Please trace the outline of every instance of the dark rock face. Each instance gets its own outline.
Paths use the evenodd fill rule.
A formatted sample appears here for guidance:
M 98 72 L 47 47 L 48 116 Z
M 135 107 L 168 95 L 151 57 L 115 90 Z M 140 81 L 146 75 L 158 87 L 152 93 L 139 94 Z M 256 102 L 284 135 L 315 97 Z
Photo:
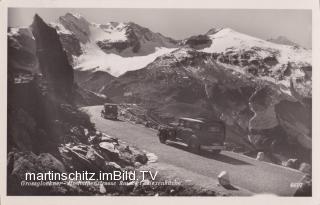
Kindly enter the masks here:
M 70 99 L 73 89 L 73 69 L 70 65 L 65 51 L 63 49 L 57 33 L 55 29 L 49 26 L 37 15 L 35 15 L 34 20 L 31 26 L 33 35 L 34 35 L 36 43 L 36 53 L 39 60 L 40 69 L 44 77 L 47 81 L 55 93 L 66 99 Z
M 59 22 L 67 29 L 73 33 L 78 40 L 80 40 L 81 43 L 85 43 L 89 41 L 90 32 L 90 28 L 89 27 L 90 23 L 85 19 L 83 17 L 79 17 L 79 18 L 70 13 L 67 13 L 66 15 L 59 17 Z
M 36 51 L 35 43 L 31 32 L 29 28 L 22 28 L 17 31 L 13 28 L 9 28 L 8 31 L 8 74 L 10 79 L 17 77 L 17 73 L 35 73 L 39 72 L 39 64 L 38 60 L 35 55 Z
M 272 67 L 278 64 L 278 62 L 275 56 L 268 56 L 264 58 L 262 58 L 258 57 L 256 52 L 258 48 L 253 48 L 250 50 L 242 51 L 241 53 L 233 51 L 231 51 L 224 53 L 219 53 L 214 54 L 214 57 L 218 62 L 235 66 L 239 66 L 240 67 L 248 73 L 258 77 L 263 76 L 271 76 L 279 79 L 285 75 L 286 75 L 285 71 L 282 71 L 282 73 L 278 73 L 276 77 L 271 71 L 270 71 Z
M 57 101 L 55 95 L 48 91 L 47 83 L 39 77 L 27 82 L 21 83 L 9 82 L 8 103 L 8 148 L 8 164 L 7 168 L 8 172 L 8 195 L 47 195 L 54 190 L 32 187 L 22 188 L 19 183 L 25 179 L 24 173 L 29 172 L 42 173 L 50 171 L 57 172 L 66 172 L 65 165 L 61 160 L 61 158 L 58 147 L 62 144 L 70 141 L 74 142 L 87 141 L 87 137 L 81 132 L 86 128 L 90 133 L 94 129 L 87 115 L 79 111 L 74 106 Z M 54 193 L 61 193 L 55 189 Z
M 30 28 L 8 28 L 8 81 L 11 83 L 27 83 L 33 81 L 35 76 L 42 73 L 42 69 L 40 67 L 36 49 L 36 41 Z M 74 99 L 77 104 L 86 105 L 93 105 L 102 104 L 108 100 L 104 97 L 95 93 L 94 91 L 99 91 L 95 87 L 103 87 L 104 84 L 114 77 L 109 74 L 104 72 L 105 74 L 98 75 L 98 72 L 94 74 L 90 71 L 82 74 L 76 75 L 74 81 L 77 83 L 84 83 L 84 85 L 74 87 Z M 63 33 L 58 26 L 52 26 L 57 30 L 61 44 L 67 55 L 69 64 L 72 65 L 73 61 L 73 56 L 79 56 L 82 52 L 80 45 L 80 41 L 76 38 L 74 34 Z M 59 89 L 63 91 L 62 86 L 71 86 L 72 81 L 72 77 L 68 71 L 65 77 L 60 75 L 61 66 L 65 60 L 60 61 L 56 60 L 54 64 L 50 64 L 48 68 L 45 65 L 43 68 L 57 70 L 48 72 L 51 80 L 52 81 L 57 78 L 64 83 L 55 83 L 57 93 Z M 62 55 L 53 56 L 55 55 L 48 56 L 45 58 L 56 59 L 65 58 L 63 53 Z M 18 90 L 11 90 L 9 89 L 11 93 L 15 96 L 14 92 L 18 91 L 21 94 Z M 30 86 L 26 84 L 24 86 L 20 86 L 21 88 Z M 54 46 L 55 43 L 51 42 L 50 46 Z M 70 78 L 70 84 L 66 81 Z M 51 84 L 51 90 L 53 90 L 53 84 Z M 59 53 L 60 48 L 55 51 Z M 83 76 L 84 79 L 82 79 L 78 76 Z M 66 68 L 68 67 L 66 63 L 64 63 Z M 62 93 L 64 99 L 66 96 Z M 44 63 L 46 63 L 46 59 L 44 59 Z M 14 87 L 13 85 L 8 87 Z M 50 49 L 47 51 L 51 52 Z M 45 80 L 47 83 L 48 79 Z M 67 88 L 66 91 L 70 89 Z
M 134 23 L 130 22 L 122 29 L 125 29 L 125 35 L 127 39 L 123 41 L 117 41 L 113 42 L 108 40 L 109 39 L 104 40 L 100 40 L 95 43 L 101 48 L 101 49 L 107 53 L 115 53 L 122 56 L 126 57 L 135 56 L 147 55 L 154 52 L 156 47 L 165 47 L 170 48 L 177 47 L 178 42 L 170 38 L 164 36 L 159 33 L 154 33 L 148 29 Z M 105 25 L 102 25 L 100 27 L 104 29 Z
M 99 93 L 103 88 L 106 84 L 110 83 L 111 81 L 115 79 L 116 78 L 107 72 L 101 71 L 81 71 L 75 70 L 74 74 L 75 76 L 75 80 L 82 88 L 95 92 Z
M 191 47 L 191 48 L 198 49 L 202 49 L 210 46 L 212 42 L 212 40 L 206 35 L 200 35 L 196 36 L 193 36 L 187 39 L 185 43 L 185 45 L 187 45 Z
M 222 29 L 220 28 L 213 28 L 209 30 L 205 35 L 211 35 L 216 33 L 220 31 Z
M 97 45 L 103 50 L 107 52 L 114 49 L 116 52 L 120 53 L 126 49 L 129 49 L 134 53 L 140 52 L 139 51 L 141 47 L 141 44 L 139 40 L 140 40 L 133 29 L 130 27 L 127 28 L 125 32 L 127 39 L 126 41 L 121 41 L 111 42 L 108 40 L 101 41 L 97 41 Z
M 68 58 L 68 60 L 70 63 L 71 65 L 73 62 L 73 57 L 71 56 L 79 56 L 83 53 L 82 52 L 80 44 L 80 41 L 74 36 L 76 35 L 70 34 L 72 35 L 64 34 L 60 34 L 60 40 L 67 54 Z
M 136 54 L 140 47 L 140 46 L 139 42 L 135 41 L 131 41 L 115 42 L 102 41 L 98 41 L 97 44 L 101 49 L 108 52 L 108 51 L 113 49 L 120 53 L 121 52 L 126 49 L 130 47 L 132 47 L 132 51 Z
M 49 23 L 49 27 L 50 26 L 56 29 L 63 47 L 67 54 L 68 58 L 70 64 L 73 65 L 73 57 L 79 57 L 83 52 L 81 48 L 81 42 L 79 38 L 78 39 L 76 33 L 73 33 L 68 30 L 65 29 L 62 23 Z

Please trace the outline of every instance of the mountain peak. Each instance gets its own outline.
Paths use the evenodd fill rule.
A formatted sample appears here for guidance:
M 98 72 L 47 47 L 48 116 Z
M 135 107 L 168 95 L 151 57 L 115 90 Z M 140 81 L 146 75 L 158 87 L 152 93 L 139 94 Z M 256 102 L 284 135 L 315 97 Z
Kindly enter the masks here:
M 121 26 L 121 27 L 125 25 L 126 25 L 126 23 L 120 22 L 110 21 L 112 22 L 108 22 L 107 25 L 113 27 L 113 28 Z
M 66 29 L 71 32 L 83 43 L 85 43 L 89 41 L 90 29 L 90 23 L 84 18 L 78 14 L 71 13 L 67 13 L 63 16 L 60 16 L 58 20 L 63 26 Z
M 37 25 L 37 24 L 41 25 L 45 25 L 45 23 L 41 17 L 37 14 L 34 15 L 32 26 L 33 25 Z
M 39 66 L 42 73 L 45 78 L 51 87 L 60 97 L 64 97 L 66 99 L 70 99 L 70 94 L 72 93 L 73 85 L 73 67 L 69 64 L 66 53 L 63 48 L 58 34 L 56 30 L 43 21 L 41 17 L 36 14 L 34 18 L 33 22 L 31 26 L 31 30 L 35 39 L 36 50 L 36 54 L 39 60 Z
M 71 16 L 78 19 L 83 18 L 81 15 L 82 14 L 71 12 L 69 12 L 64 15 L 66 16 Z
M 221 30 L 223 29 L 221 28 L 212 28 L 208 31 L 207 32 L 205 35 L 211 35 L 216 33 L 220 31 Z
M 224 30 L 222 31 L 234 32 L 235 30 L 229 27 L 224 27 L 226 28 L 220 28 L 219 32 L 220 31 L 221 31 Z
M 58 21 L 65 20 L 75 22 L 88 22 L 84 17 L 77 13 L 71 13 L 69 12 L 64 15 L 59 17 L 58 20 Z

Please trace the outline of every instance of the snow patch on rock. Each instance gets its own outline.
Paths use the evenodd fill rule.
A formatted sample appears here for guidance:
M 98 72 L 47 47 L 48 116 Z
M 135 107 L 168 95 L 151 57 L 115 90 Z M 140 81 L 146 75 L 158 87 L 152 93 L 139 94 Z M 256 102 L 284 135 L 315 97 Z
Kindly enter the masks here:
M 49 23 L 50 26 L 56 29 L 57 33 L 60 34 L 64 34 L 71 35 L 73 34 L 62 25 L 62 24 L 54 22 Z
M 108 54 L 102 51 L 97 45 L 90 43 L 83 45 L 84 49 L 81 49 L 86 52 L 75 60 L 75 69 L 84 70 L 106 71 L 115 76 L 119 76 L 127 71 L 140 69 L 144 67 L 156 59 L 157 57 L 170 52 L 174 50 L 174 48 L 157 47 L 155 52 L 151 54 L 145 56 L 123 57 L 112 53 Z
M 124 23 L 120 23 L 116 26 L 115 27 L 110 23 L 108 23 L 107 26 L 99 24 L 92 24 L 91 31 L 91 39 L 95 41 L 102 41 L 106 40 L 110 42 L 114 42 L 125 41 L 127 40 L 126 33 L 125 25 Z

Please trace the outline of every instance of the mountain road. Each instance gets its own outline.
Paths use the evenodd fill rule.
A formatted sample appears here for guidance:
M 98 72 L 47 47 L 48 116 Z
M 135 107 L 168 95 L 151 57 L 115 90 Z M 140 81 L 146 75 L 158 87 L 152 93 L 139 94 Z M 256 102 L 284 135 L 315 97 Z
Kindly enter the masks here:
M 260 194 L 264 193 L 273 194 L 281 196 L 292 196 L 297 188 L 291 188 L 291 184 L 300 181 L 303 175 L 300 171 L 265 162 L 259 161 L 240 154 L 228 151 L 222 151 L 220 155 L 215 155 L 208 153 L 198 155 L 190 152 L 183 146 L 176 144 L 160 144 L 156 130 L 144 127 L 144 126 L 121 120 L 115 121 L 102 118 L 100 114 L 103 106 L 89 106 L 81 108 L 90 115 L 91 120 L 95 125 L 97 130 L 117 138 L 141 149 L 155 154 L 158 158 L 158 162 L 168 164 L 173 167 L 186 170 L 189 172 L 209 178 L 217 179 L 218 174 L 222 171 L 228 171 L 232 184 L 249 191 L 254 194 Z M 183 177 L 188 179 L 188 176 Z

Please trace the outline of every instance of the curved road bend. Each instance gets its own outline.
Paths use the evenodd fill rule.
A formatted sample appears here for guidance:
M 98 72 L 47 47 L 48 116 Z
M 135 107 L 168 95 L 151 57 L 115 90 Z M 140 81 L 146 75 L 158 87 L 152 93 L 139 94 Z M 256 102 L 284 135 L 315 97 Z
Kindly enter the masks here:
M 299 171 L 256 160 L 243 155 L 227 151 L 223 151 L 220 155 L 214 156 L 207 154 L 198 155 L 188 152 L 185 147 L 173 144 L 169 145 L 165 145 L 160 143 L 157 136 L 157 131 L 152 129 L 146 128 L 142 126 L 123 121 L 115 121 L 104 119 L 100 116 L 100 112 L 103 106 L 91 106 L 82 108 L 90 115 L 92 121 L 96 126 L 97 130 L 118 138 L 141 149 L 154 153 L 158 156 L 158 163 L 162 162 L 174 166 L 185 169 L 191 172 L 208 177 L 216 178 L 219 173 L 224 170 L 228 171 L 233 184 L 254 193 L 270 193 L 282 196 L 292 196 L 296 189 L 290 187 L 291 182 L 299 182 L 304 174 Z

